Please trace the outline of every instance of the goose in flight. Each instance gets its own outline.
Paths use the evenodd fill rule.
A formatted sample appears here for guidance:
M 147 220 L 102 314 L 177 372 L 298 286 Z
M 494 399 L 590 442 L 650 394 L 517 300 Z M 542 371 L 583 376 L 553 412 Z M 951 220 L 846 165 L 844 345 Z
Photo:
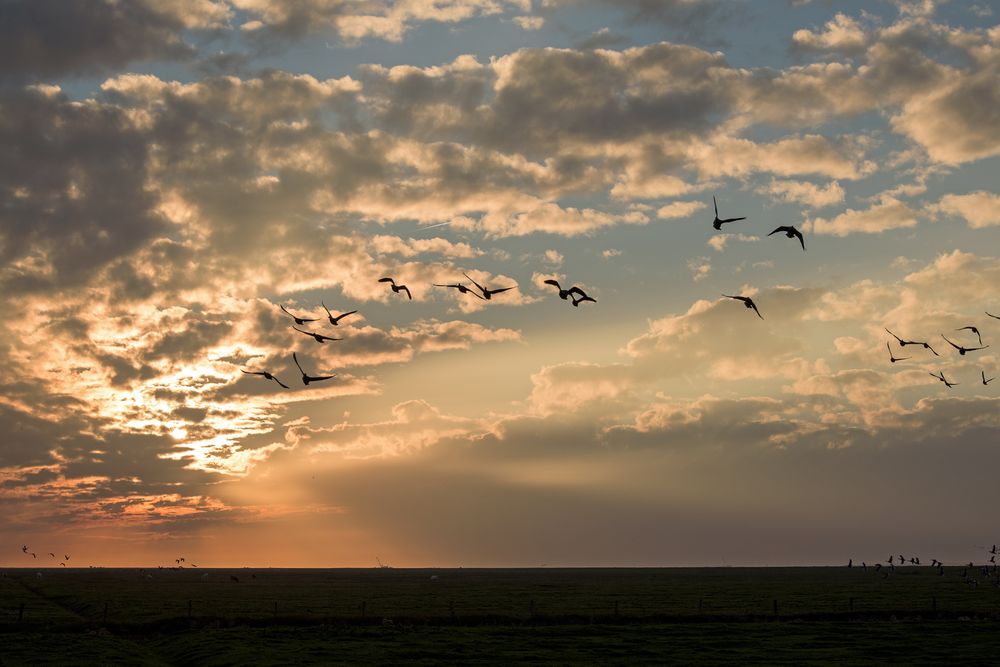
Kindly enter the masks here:
M 885 330 L 896 339 L 899 343 L 902 348 L 908 345 L 917 345 L 921 346 L 926 349 L 930 350 L 935 356 L 940 356 L 927 342 L 904 340 L 899 337 L 886 328 Z
M 597 302 L 591 297 L 581 288 L 577 286 L 573 286 L 568 289 L 563 289 L 559 283 L 559 282 L 553 279 L 547 279 L 542 282 L 556 287 L 559 292 L 559 296 L 562 300 L 566 300 L 570 297 L 574 304 L 578 306 L 578 302 L 587 301 Z M 578 295 L 579 299 L 573 296 L 574 294 Z
M 780 226 L 768 234 L 769 236 L 779 232 L 784 232 L 787 238 L 798 238 L 803 250 L 805 250 L 804 239 L 802 233 L 793 226 Z
M 910 359 L 912 357 L 895 358 L 892 352 L 888 342 L 887 341 L 886 346 L 890 353 L 890 362 L 895 363 L 899 361 Z
M 314 318 L 302 318 L 297 316 L 293 314 L 285 308 L 283 304 L 279 306 L 285 313 L 292 317 L 296 324 L 301 326 L 308 322 L 313 322 L 318 320 Z
M 433 284 L 434 286 L 457 289 L 461 294 L 470 294 L 482 300 L 486 300 L 471 288 L 462 284 L 457 283 L 455 284 Z
M 756 305 L 753 300 L 749 297 L 727 295 L 723 294 L 724 297 L 736 300 L 743 301 L 745 308 L 752 308 L 757 314 L 761 319 L 764 319 L 760 313 Z
M 28 553 L 28 547 L 27 545 L 23 545 L 22 548 L 22 552 L 24 553 Z
M 339 316 L 334 317 L 330 311 L 325 305 L 325 303 L 321 302 L 328 315 L 328 319 L 333 326 L 338 326 L 340 320 L 350 315 L 357 313 L 357 310 L 350 311 L 337 315 Z
M 463 272 L 463 275 L 473 283 L 482 293 L 484 300 L 490 300 L 494 294 L 498 294 L 515 288 L 517 286 L 513 286 L 495 289 L 487 289 Z
M 412 295 L 410 291 L 407 286 L 403 285 L 397 285 L 392 277 L 383 277 L 378 280 L 378 282 L 383 283 L 390 283 L 391 288 L 394 293 L 398 293 L 401 291 L 405 291 L 408 299 L 412 300 Z
M 335 375 L 325 376 L 310 376 L 303 370 L 297 359 L 297 355 L 293 351 L 293 359 L 296 365 L 302 374 L 302 380 L 304 385 L 308 385 L 312 382 L 326 380 L 335 377 Z
M 980 332 L 978 328 L 974 326 L 967 326 L 956 329 L 956 331 L 969 330 L 976 334 L 978 339 L 979 344 L 982 345 L 982 340 Z
M 934 377 L 942 382 L 949 388 L 955 386 L 960 383 L 953 383 L 948 381 L 943 374 L 943 372 L 936 373 L 938 374 L 932 373 L 928 373 L 933 377 Z
M 298 328 L 294 326 L 292 328 L 297 331 L 301 333 L 312 337 L 319 343 L 324 343 L 327 341 L 338 341 L 343 339 L 341 338 L 331 337 L 316 333 L 309 332 Z
M 942 338 L 947 342 L 959 352 L 960 356 L 964 356 L 968 352 L 975 351 L 988 348 L 990 346 L 988 345 L 970 348 L 967 348 L 963 346 L 957 345 L 948 339 L 941 333 Z
M 288 389 L 289 387 L 280 381 L 277 377 L 266 371 L 254 372 L 248 371 L 241 369 L 241 372 L 252 375 L 258 375 L 264 377 L 265 379 L 274 381 L 282 387 Z
M 717 202 L 715 197 L 713 194 L 713 203 L 715 210 L 715 218 L 713 222 L 713 227 L 717 230 L 721 230 L 723 224 L 747 219 L 744 217 L 740 217 L 725 219 L 719 219 L 718 214 Z
M 987 379 L 985 376 L 985 372 L 981 370 L 982 382 L 983 386 L 987 385 L 995 379 L 997 378 L 994 378 L 996 377 Z

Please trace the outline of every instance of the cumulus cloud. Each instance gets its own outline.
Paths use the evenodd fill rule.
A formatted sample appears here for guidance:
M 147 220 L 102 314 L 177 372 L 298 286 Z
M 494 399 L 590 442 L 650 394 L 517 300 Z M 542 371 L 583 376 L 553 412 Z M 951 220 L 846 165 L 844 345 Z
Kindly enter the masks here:
M 831 219 L 811 218 L 804 227 L 816 234 L 832 235 L 841 237 L 856 233 L 879 234 L 890 230 L 912 228 L 918 224 L 917 213 L 905 203 L 893 197 L 882 197 L 879 202 L 864 210 L 848 209 L 843 213 Z

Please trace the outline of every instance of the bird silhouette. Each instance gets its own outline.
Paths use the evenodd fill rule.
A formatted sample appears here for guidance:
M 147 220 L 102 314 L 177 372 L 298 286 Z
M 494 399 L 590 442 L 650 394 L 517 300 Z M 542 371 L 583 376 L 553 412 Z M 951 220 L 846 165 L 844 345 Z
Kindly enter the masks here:
M 769 236 L 782 231 L 788 238 L 798 238 L 803 250 L 805 250 L 804 239 L 802 233 L 793 226 L 780 226 L 768 234 Z
M 948 339 L 941 333 L 941 337 L 959 352 L 960 356 L 964 356 L 968 352 L 980 350 L 985 349 L 989 347 L 989 345 L 982 346 L 970 348 L 958 345 Z
M 912 357 L 895 358 L 892 353 L 891 348 L 887 341 L 886 346 L 890 353 L 890 362 L 895 363 L 899 361 L 910 359 Z
M 412 295 L 410 291 L 407 286 L 403 285 L 397 285 L 392 277 L 383 277 L 378 280 L 378 282 L 383 283 L 390 283 L 391 288 L 394 293 L 398 293 L 405 290 L 408 299 L 412 300 Z
M 458 290 L 460 294 L 470 294 L 482 300 L 486 300 L 482 296 L 469 287 L 463 284 L 456 283 L 454 284 L 432 284 L 435 286 L 449 288 L 454 288 Z
M 28 553 L 28 547 L 29 546 L 25 545 L 23 546 L 22 547 L 22 552 L 24 553 Z
M 296 316 L 285 308 L 284 305 L 280 305 L 281 310 L 282 310 L 287 314 L 292 317 L 295 323 L 301 326 L 308 322 L 313 322 L 318 320 L 314 318 L 304 318 Z
M 289 387 L 279 380 L 277 377 L 266 371 L 254 372 L 248 371 L 241 369 L 241 372 L 252 375 L 258 375 L 264 377 L 265 379 L 274 381 L 287 390 Z
M 314 338 L 317 342 L 322 344 L 328 341 L 338 341 L 343 339 L 341 338 L 331 337 L 316 333 L 308 332 L 293 326 L 292 328 L 297 331 L 301 333 Z
M 743 301 L 745 308 L 752 308 L 757 314 L 761 319 L 764 319 L 753 300 L 749 297 L 727 295 L 723 294 L 724 297 L 736 300 Z
M 976 334 L 978 339 L 979 344 L 982 345 L 982 340 L 980 332 L 978 328 L 974 326 L 967 326 L 956 329 L 956 331 L 969 330 Z
M 728 223 L 736 221 L 745 220 L 745 217 L 740 217 L 724 219 L 720 219 L 718 216 L 718 212 L 717 203 L 715 196 L 713 194 L 713 203 L 715 210 L 715 218 L 713 222 L 713 227 L 717 230 L 721 230 L 722 225 Z
M 928 373 L 933 377 L 937 378 L 946 385 L 946 387 L 950 388 L 960 383 L 953 383 L 948 381 L 944 375 L 942 371 L 937 374 L 933 373 Z
M 929 350 L 936 356 L 940 356 L 927 342 L 906 340 L 901 338 L 886 328 L 885 331 L 894 337 L 899 343 L 902 348 L 909 345 L 917 345 Z
M 981 371 L 982 381 L 983 386 L 987 385 L 995 379 L 997 378 L 994 378 L 996 377 L 987 379 L 984 371 Z
M 324 376 L 310 376 L 303 370 L 297 359 L 297 355 L 293 351 L 293 359 L 296 365 L 302 374 L 302 380 L 304 385 L 308 385 L 312 382 L 316 382 L 333 378 L 336 375 Z
M 563 289 L 557 280 L 551 279 L 546 279 L 543 283 L 555 286 L 559 292 L 559 297 L 564 300 L 570 299 L 574 306 L 578 306 L 580 302 L 589 301 L 596 303 L 596 299 L 591 298 L 581 287 L 573 286 L 568 289 Z M 573 297 L 574 294 L 580 298 Z
M 321 304 L 328 314 L 328 318 L 332 326 L 338 326 L 340 320 L 350 315 L 357 313 L 357 310 L 354 310 L 342 313 L 335 317 L 334 317 L 330 311 L 325 305 L 322 301 Z
M 473 283 L 481 291 L 482 295 L 485 300 L 490 300 L 494 294 L 498 294 L 515 288 L 517 286 L 513 286 L 495 289 L 489 289 L 484 287 L 474 280 L 468 274 L 463 272 L 463 275 Z
M 985 312 L 986 315 L 992 318 L 1000 320 L 1000 316 L 989 314 L 991 313 Z

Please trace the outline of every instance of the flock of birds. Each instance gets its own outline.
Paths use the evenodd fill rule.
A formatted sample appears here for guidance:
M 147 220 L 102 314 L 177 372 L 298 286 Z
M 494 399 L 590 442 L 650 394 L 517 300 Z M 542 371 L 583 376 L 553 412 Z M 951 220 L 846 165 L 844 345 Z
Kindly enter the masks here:
M 958 356 L 964 356 L 969 353 L 990 348 L 989 344 L 983 344 L 982 336 L 979 328 L 973 325 L 957 328 L 956 331 L 968 331 L 976 335 L 978 342 L 977 346 L 966 347 L 951 340 L 942 333 L 941 338 L 958 352 Z M 937 357 L 942 356 L 926 341 L 921 341 L 904 339 L 886 328 L 885 331 L 896 340 L 901 350 L 911 345 L 928 350 Z M 949 381 L 942 370 L 935 373 L 928 373 L 933 377 L 939 380 L 949 389 L 961 383 Z M 912 359 L 912 357 L 895 357 L 890 344 L 887 340 L 886 344 L 889 354 L 889 361 L 894 364 L 901 361 Z M 987 378 L 985 371 L 981 369 L 980 378 L 981 383 L 985 386 L 997 378 L 994 377 Z M 1000 317 L 986 312 L 989 317 L 1000 320 Z
M 987 562 L 978 566 L 972 561 L 962 565 L 960 576 L 965 583 L 973 587 L 979 586 L 979 580 L 973 575 L 977 572 L 987 579 L 992 578 L 991 582 L 995 588 L 1000 588 L 1000 566 L 997 562 L 998 549 L 995 543 L 987 553 L 991 556 Z M 874 572 L 881 575 L 883 579 L 887 579 L 896 570 L 897 554 L 891 554 L 885 563 L 875 563 L 873 567 Z M 898 565 L 902 567 L 908 565 L 921 567 L 921 558 L 913 556 L 906 560 L 903 554 L 898 554 Z M 931 559 L 930 568 L 934 569 L 939 577 L 945 575 L 944 563 L 936 559 Z M 865 572 L 869 570 L 867 563 L 863 561 L 860 565 Z M 854 567 L 853 559 L 849 559 L 848 568 Z M 981 547 L 984 551 L 986 547 Z
M 471 285 L 460 282 L 450 283 L 432 283 L 433 287 L 438 287 L 457 290 L 460 294 L 467 295 L 486 301 L 492 300 L 494 296 L 515 289 L 517 285 L 494 288 L 489 288 L 479 283 L 466 273 L 462 272 Z M 561 300 L 569 301 L 575 308 L 586 302 L 597 303 L 596 299 L 586 293 L 584 289 L 576 285 L 565 288 L 555 279 L 545 279 L 543 283 L 555 287 Z M 289 316 L 296 323 L 292 327 L 296 331 L 311 338 L 321 344 L 344 339 L 298 328 L 320 320 L 320 318 L 301 317 L 289 311 L 284 305 L 280 305 L 281 310 Z M 301 375 L 301 379 L 304 385 L 334 378 L 337 374 L 327 375 L 311 375 L 304 370 L 295 352 L 292 352 L 292 358 Z M 381 277 L 377 282 L 387 284 L 394 294 L 405 294 L 408 300 L 412 300 L 412 293 L 407 285 L 397 283 L 393 277 Z M 784 233 L 787 238 L 797 238 L 803 250 L 805 250 L 804 238 L 801 232 L 793 226 L 779 226 L 767 235 Z M 715 217 L 712 224 L 715 230 L 721 230 L 724 224 L 745 220 L 746 216 L 719 219 L 717 201 L 713 195 L 713 202 Z M 752 310 L 763 320 L 763 316 L 752 298 L 748 296 L 723 294 L 724 297 L 742 302 L 745 307 Z M 285 389 L 290 388 L 270 371 L 262 370 L 257 371 L 241 369 L 244 374 L 260 376 L 269 381 L 273 381 Z M 325 303 L 320 302 L 331 325 L 338 326 L 342 319 L 358 312 L 354 309 L 334 316 Z

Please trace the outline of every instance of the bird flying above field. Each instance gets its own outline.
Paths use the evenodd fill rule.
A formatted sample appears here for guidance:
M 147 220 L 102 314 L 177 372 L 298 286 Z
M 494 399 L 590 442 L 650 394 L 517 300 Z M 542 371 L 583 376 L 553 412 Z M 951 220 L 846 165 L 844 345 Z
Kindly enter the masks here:
M 963 356 L 968 352 L 980 350 L 990 347 L 989 345 L 982 346 L 970 348 L 958 345 L 954 343 L 941 334 L 941 337 L 959 352 L 960 355 Z
M 280 305 L 281 310 L 287 314 L 292 317 L 296 324 L 301 326 L 308 322 L 313 322 L 318 320 L 314 318 L 305 318 L 299 317 L 293 314 L 285 308 L 283 304 Z
M 403 285 L 397 285 L 392 277 L 383 277 L 378 280 L 378 282 L 385 283 L 390 283 L 391 288 L 394 293 L 398 293 L 405 290 L 408 299 L 412 300 L 412 295 L 410 291 L 407 286 Z
M 321 304 L 328 314 L 328 318 L 330 322 L 333 326 L 338 326 L 340 320 L 350 315 L 357 313 L 357 310 L 354 310 L 339 314 L 338 316 L 334 317 L 330 311 L 325 305 L 322 301 Z
M 22 548 L 22 552 L 24 553 L 28 553 L 28 547 L 27 545 L 23 545 Z
M 981 371 L 982 381 L 983 386 L 990 384 L 989 383 L 996 379 L 995 377 L 987 379 L 984 371 Z
M 303 370 L 297 359 L 297 355 L 293 351 L 293 359 L 296 365 L 302 374 L 302 380 L 304 385 L 308 385 L 311 382 L 315 382 L 333 378 L 336 375 L 324 376 L 310 376 Z
M 470 294 L 482 300 L 486 300 L 485 299 L 469 287 L 459 283 L 453 284 L 433 284 L 434 286 L 457 289 L 461 294 Z
M 978 339 L 979 344 L 982 345 L 982 340 L 980 332 L 978 328 L 974 326 L 967 326 L 956 329 L 956 331 L 969 330 L 976 334 Z
M 720 219 L 718 216 L 718 211 L 717 202 L 715 197 L 713 194 L 713 203 L 715 211 L 715 218 L 713 222 L 713 227 L 717 230 L 721 230 L 722 225 L 728 223 L 736 221 L 745 220 L 745 217 L 740 217 L 725 219 Z
M 804 239 L 802 233 L 793 226 L 780 226 L 768 234 L 768 236 L 781 232 L 785 233 L 786 237 L 791 238 L 798 238 L 803 250 L 805 250 Z
M 743 301 L 745 308 L 752 308 L 762 320 L 763 318 L 754 302 L 751 297 L 737 296 L 727 295 L 723 294 L 724 297 L 736 300 Z
M 254 372 L 248 371 L 241 369 L 244 374 L 257 375 L 264 377 L 265 379 L 274 381 L 279 384 L 282 388 L 288 389 L 289 387 L 279 380 L 277 377 L 266 371 Z
M 887 349 L 890 353 L 890 362 L 895 363 L 899 361 L 910 359 L 912 357 L 895 358 L 891 350 L 890 343 L 886 342 Z
M 308 332 L 293 326 L 292 328 L 297 331 L 301 333 L 312 337 L 319 343 L 324 343 L 327 341 L 337 341 L 342 340 L 341 338 L 331 337 L 316 333 Z
M 482 295 L 485 300 L 490 300 L 494 294 L 498 294 L 515 288 L 517 286 L 513 286 L 495 289 L 489 289 L 484 287 L 474 280 L 468 274 L 463 272 L 463 274 L 468 279 L 481 291 Z

